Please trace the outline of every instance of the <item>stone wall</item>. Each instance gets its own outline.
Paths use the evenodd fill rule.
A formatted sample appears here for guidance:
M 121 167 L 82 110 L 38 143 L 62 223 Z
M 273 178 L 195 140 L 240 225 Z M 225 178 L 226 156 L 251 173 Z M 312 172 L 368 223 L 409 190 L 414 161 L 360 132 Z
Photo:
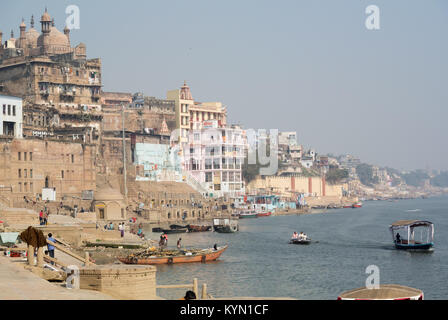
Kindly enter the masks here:
M 19 139 L 9 140 L 0 140 L 0 185 L 12 187 L 11 196 L 13 200 L 20 201 L 25 195 L 30 199 L 35 199 L 36 195 L 41 193 L 44 187 L 56 188 L 57 201 L 64 196 L 69 197 L 73 196 L 80 197 L 83 190 L 95 190 L 95 148 L 91 145 L 76 143 L 49 141 L 35 138 L 23 140 Z
M 131 300 L 135 300 L 142 299 L 146 300 L 151 299 L 156 299 L 156 268 L 150 265 L 144 266 L 122 265 L 105 265 L 103 266 L 93 266 L 80 269 L 80 289 L 96 290 L 110 295 L 118 299 Z
M 266 189 L 284 196 L 290 196 L 292 192 L 304 193 L 319 197 L 324 196 L 342 196 L 342 186 L 347 190 L 347 186 L 341 184 L 331 185 L 327 183 L 322 177 L 311 177 L 297 176 L 293 177 L 271 176 L 267 176 L 263 178 L 259 177 L 252 181 L 251 181 L 247 187 L 248 191 L 253 191 L 257 189 Z

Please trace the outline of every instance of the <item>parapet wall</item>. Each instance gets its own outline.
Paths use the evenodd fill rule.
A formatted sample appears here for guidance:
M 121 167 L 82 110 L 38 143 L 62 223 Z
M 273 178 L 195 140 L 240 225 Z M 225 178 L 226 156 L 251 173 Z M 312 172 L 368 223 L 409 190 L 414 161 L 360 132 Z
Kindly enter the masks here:
M 144 266 L 120 265 L 105 265 L 103 266 L 93 266 L 80 269 L 80 289 L 96 290 L 110 295 L 118 299 L 131 300 L 156 299 L 156 268 L 150 265 Z

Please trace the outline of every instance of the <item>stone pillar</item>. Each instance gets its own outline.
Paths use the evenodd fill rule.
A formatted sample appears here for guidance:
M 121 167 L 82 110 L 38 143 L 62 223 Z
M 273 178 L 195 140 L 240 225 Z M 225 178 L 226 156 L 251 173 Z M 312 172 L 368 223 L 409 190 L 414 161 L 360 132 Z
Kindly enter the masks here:
M 27 256 L 27 261 L 28 265 L 34 265 L 34 247 L 32 245 L 28 245 Z
M 44 262 L 43 257 L 43 247 L 39 247 L 37 251 L 37 266 L 39 267 L 43 267 Z
M 198 280 L 199 279 L 195 278 L 193 280 L 193 291 L 196 295 L 197 299 L 199 298 L 198 283 Z
M 90 263 L 89 252 L 85 252 L 85 266 L 89 266 Z

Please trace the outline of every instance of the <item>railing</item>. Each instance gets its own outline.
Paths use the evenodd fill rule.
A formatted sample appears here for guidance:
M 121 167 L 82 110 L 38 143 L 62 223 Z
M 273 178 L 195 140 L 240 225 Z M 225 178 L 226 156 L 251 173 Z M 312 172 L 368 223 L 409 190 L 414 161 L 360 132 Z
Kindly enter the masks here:
M 198 280 L 197 278 L 194 278 L 192 284 L 184 284 L 164 285 L 156 285 L 156 289 L 182 289 L 180 288 L 190 289 L 194 292 L 197 298 L 198 299 L 199 299 Z M 210 294 L 207 293 L 207 285 L 205 282 L 202 286 L 201 295 L 201 299 L 203 300 L 213 298 Z
M 89 253 L 87 252 L 85 252 L 85 258 L 81 257 L 67 249 L 64 248 L 60 245 L 54 242 L 47 240 L 47 244 L 54 246 L 54 247 L 68 255 L 84 263 L 86 266 L 91 265 L 95 265 L 94 263 L 90 261 Z M 53 258 L 47 257 L 47 259 L 51 259 Z M 57 241 L 59 240 L 54 239 Z

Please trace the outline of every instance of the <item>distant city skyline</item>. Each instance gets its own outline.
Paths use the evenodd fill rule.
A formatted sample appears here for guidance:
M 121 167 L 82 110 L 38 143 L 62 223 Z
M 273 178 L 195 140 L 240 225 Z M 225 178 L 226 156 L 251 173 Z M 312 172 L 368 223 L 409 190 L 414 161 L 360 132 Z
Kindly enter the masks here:
M 276 2 L 256 0 L 216 2 L 197 0 L 187 2 L 182 0 L 109 2 L 103 1 L 63 1 L 47 0 L 6 2 L 1 4 L 0 25 L 4 41 L 8 39 L 12 28 L 17 39 L 20 25 L 23 17 L 28 28 L 33 14 L 36 28 L 40 32 L 40 18 L 46 7 L 61 31 L 67 16 L 65 10 L 68 5 L 77 5 L 80 10 L 80 29 L 71 31 L 71 44 L 86 43 L 88 58 L 102 58 L 103 91 L 142 92 L 146 95 L 166 98 L 167 91 L 178 88 L 186 81 L 197 101 L 219 101 L 227 106 L 229 123 L 240 123 L 246 128 L 278 129 L 282 131 L 297 131 L 299 143 L 307 149 L 312 147 L 320 154 L 352 154 L 367 163 L 404 170 L 421 169 L 448 170 L 448 155 L 446 122 L 448 118 L 447 61 L 448 1 L 395 0 L 300 1 L 292 0 Z M 365 27 L 366 7 L 373 4 L 380 9 L 380 30 L 369 30 Z

